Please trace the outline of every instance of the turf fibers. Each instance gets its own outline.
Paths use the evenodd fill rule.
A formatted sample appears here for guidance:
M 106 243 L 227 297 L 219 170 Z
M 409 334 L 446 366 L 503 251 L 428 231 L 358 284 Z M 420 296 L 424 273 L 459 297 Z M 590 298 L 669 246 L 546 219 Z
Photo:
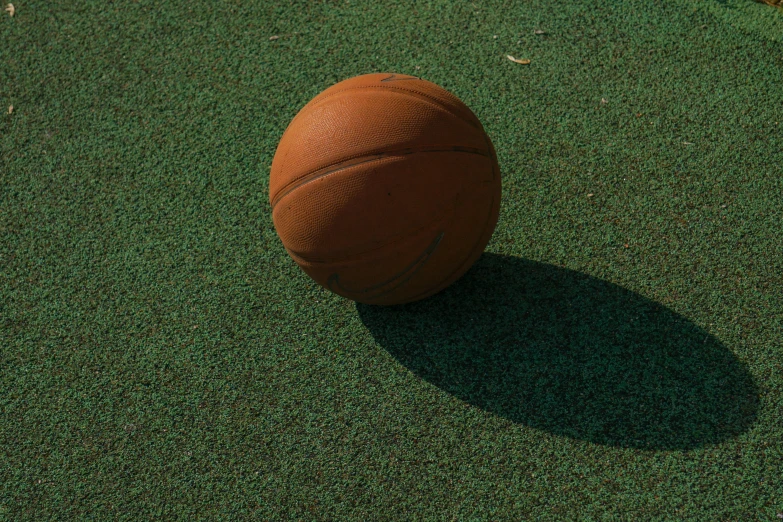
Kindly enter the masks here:
M 367 520 L 774 520 L 783 509 L 783 357 L 782 128 L 783 10 L 750 0 L 401 2 L 75 1 L 18 0 L 14 16 L 0 16 L 0 520 L 146 520 L 150 519 Z M 444 86 L 465 101 L 481 119 L 498 152 L 503 178 L 503 202 L 498 226 L 485 254 L 462 280 L 432 299 L 400 307 L 376 308 L 347 302 L 314 285 L 287 256 L 272 226 L 267 193 L 270 162 L 286 124 L 307 101 L 334 82 L 369 71 L 414 74 Z M 532 60 L 528 66 L 512 63 L 507 54 Z

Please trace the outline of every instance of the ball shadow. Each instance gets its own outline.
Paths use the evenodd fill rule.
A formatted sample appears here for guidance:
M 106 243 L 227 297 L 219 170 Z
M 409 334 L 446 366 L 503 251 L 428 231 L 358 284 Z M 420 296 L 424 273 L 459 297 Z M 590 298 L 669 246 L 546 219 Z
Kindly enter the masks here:
M 717 443 L 746 431 L 755 420 L 759 402 L 758 391 L 746 367 L 720 342 L 690 321 L 659 304 L 616 285 L 577 272 L 519 258 L 485 253 L 462 279 L 439 294 L 417 303 L 388 307 L 356 304 L 359 316 L 379 344 L 415 374 L 468 403 L 516 422 L 555 434 L 607 445 L 655 450 L 686 449 Z

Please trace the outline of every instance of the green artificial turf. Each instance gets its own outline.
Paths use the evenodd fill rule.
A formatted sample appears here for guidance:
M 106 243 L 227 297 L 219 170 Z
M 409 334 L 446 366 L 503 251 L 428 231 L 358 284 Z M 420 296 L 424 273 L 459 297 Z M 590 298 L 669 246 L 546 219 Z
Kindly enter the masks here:
M 199 2 L 17 0 L 15 16 L 0 15 L 0 520 L 148 520 L 153 519 L 382 520 L 774 520 L 783 510 L 783 239 L 783 100 L 783 10 L 750 0 L 401 2 L 397 1 Z M 400 307 L 377 308 L 348 302 L 316 286 L 288 257 L 273 228 L 268 201 L 268 173 L 276 145 L 289 121 L 308 100 L 338 80 L 369 72 L 413 73 L 453 91 L 478 115 L 495 144 L 504 179 L 500 221 L 485 254 L 461 281 L 431 299 Z M 510 62 L 508 56 L 531 59 L 530 66 Z

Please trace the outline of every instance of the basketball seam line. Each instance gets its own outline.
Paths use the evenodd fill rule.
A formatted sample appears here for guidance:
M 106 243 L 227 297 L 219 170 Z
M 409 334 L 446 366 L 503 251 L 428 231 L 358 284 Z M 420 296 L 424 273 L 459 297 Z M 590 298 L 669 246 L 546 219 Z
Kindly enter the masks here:
M 496 174 L 496 166 L 498 171 L 499 169 L 499 165 L 497 165 L 497 160 L 496 153 L 494 153 L 494 148 L 488 135 L 485 131 L 483 135 L 486 144 L 489 157 L 492 164 L 492 181 L 494 181 Z M 499 172 L 497 173 L 499 176 Z
M 490 206 L 489 214 L 481 233 L 479 236 L 477 241 L 471 249 L 469 253 L 460 264 L 459 267 L 454 270 L 435 287 L 426 291 L 420 293 L 409 298 L 409 300 L 402 304 L 408 303 L 434 295 L 442 290 L 452 283 L 446 284 L 454 275 L 456 273 L 460 271 L 465 264 L 475 253 L 490 224 L 490 220 L 493 213 L 494 207 L 495 196 L 493 196 Z
M 391 75 L 379 81 L 382 82 L 396 81 L 415 80 L 421 80 L 421 77 L 409 76 L 402 78 L 395 78 L 398 76 L 396 73 L 392 73 Z
M 407 155 L 425 152 L 459 152 L 469 154 L 474 154 L 489 158 L 492 162 L 491 153 L 470 147 L 453 146 L 449 147 L 432 148 L 433 146 L 415 148 L 410 147 L 371 153 L 362 153 L 316 169 L 311 172 L 292 181 L 280 189 L 271 202 L 273 212 L 278 203 L 286 196 L 296 189 L 312 181 L 348 168 L 398 155 Z M 493 164 L 493 180 L 494 178 L 494 162 Z M 330 169 L 325 172 L 321 172 L 325 169 Z M 344 164 L 350 161 L 352 163 Z
M 333 283 L 346 293 L 356 295 L 371 293 L 380 289 L 380 293 L 370 296 L 362 296 L 365 298 L 376 299 L 393 291 L 402 286 L 412 278 L 430 258 L 439 245 L 445 233 L 441 230 L 420 255 L 402 270 L 393 276 L 382 282 L 360 290 L 351 290 L 342 286 L 339 280 L 339 274 L 333 273 L 328 280 L 329 287 L 333 292 L 332 285 Z M 382 288 L 392 283 L 396 283 L 389 288 Z
M 346 255 L 333 256 L 328 258 L 311 257 L 292 250 L 288 248 L 285 248 L 291 256 L 304 262 L 316 264 L 326 264 L 351 261 L 360 256 L 372 253 L 404 240 L 406 236 L 413 236 L 417 235 L 424 230 L 432 227 L 437 224 L 442 222 L 449 212 L 452 212 L 459 207 L 459 194 L 452 204 L 446 207 L 431 221 L 423 225 L 416 229 L 403 232 L 388 238 L 384 243 L 362 251 Z M 492 204 L 490 207 L 490 217 L 492 210 Z M 482 185 L 486 184 L 488 182 L 483 182 Z M 494 205 L 494 195 L 492 200 Z M 487 225 L 485 224 L 484 231 Z
M 359 252 L 348 254 L 342 254 L 336 257 L 334 256 L 327 258 L 311 257 L 291 250 L 286 248 L 289 253 L 292 257 L 298 258 L 304 262 L 315 264 L 328 264 L 353 261 L 360 256 L 376 252 L 393 244 L 403 241 L 410 236 L 415 236 L 426 229 L 431 228 L 436 224 L 440 223 L 446 218 L 448 214 L 456 209 L 457 204 L 450 204 L 437 214 L 432 221 L 425 224 L 414 230 L 408 230 L 397 234 L 389 238 L 383 243 Z
M 448 107 L 443 104 L 439 99 L 429 95 L 395 86 L 391 85 L 366 85 L 364 86 L 348 87 L 330 94 L 316 101 L 310 108 L 317 106 L 323 101 L 338 95 L 352 90 L 365 89 L 389 89 L 418 98 L 423 98 L 433 103 L 458 119 L 468 124 L 475 129 L 483 131 L 484 130 L 479 121 L 479 125 L 471 121 L 456 113 Z M 292 122 L 298 118 L 299 114 L 297 114 Z M 465 107 L 469 112 L 470 110 L 466 105 Z
M 489 227 L 494 208 L 495 196 L 493 196 L 489 206 L 489 212 L 482 230 L 476 241 L 463 261 L 434 287 L 412 296 L 402 304 L 408 303 L 414 301 L 436 294 L 446 287 L 453 276 L 460 271 L 477 250 L 486 232 Z M 380 287 L 405 274 L 405 272 L 418 263 L 418 264 L 411 274 L 407 274 L 407 277 L 397 285 L 371 297 L 361 296 L 367 304 L 372 304 L 372 302 L 385 295 L 401 287 L 411 279 L 429 259 L 435 248 L 419 263 L 419 258 L 401 272 L 390 279 L 381 284 L 372 286 L 367 289 L 354 292 L 347 289 L 343 288 L 346 292 L 355 296 Z M 441 239 L 445 232 L 445 230 L 438 235 L 436 247 L 439 245 Z M 337 274 L 332 274 L 329 278 L 329 284 L 331 285 L 332 278 L 338 279 Z M 432 247 L 432 244 L 425 252 Z

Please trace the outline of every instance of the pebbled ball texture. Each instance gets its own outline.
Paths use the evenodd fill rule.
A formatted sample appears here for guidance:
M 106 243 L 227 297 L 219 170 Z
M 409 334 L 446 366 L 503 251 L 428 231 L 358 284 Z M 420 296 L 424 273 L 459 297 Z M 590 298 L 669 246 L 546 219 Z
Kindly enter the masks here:
M 419 300 L 439 292 L 462 276 L 479 259 L 498 221 L 501 191 L 500 175 L 495 151 L 479 120 L 458 98 L 435 84 L 411 76 L 385 73 L 357 76 L 330 87 L 310 101 L 292 120 L 282 137 L 273 160 L 270 177 L 270 198 L 274 227 L 291 257 L 315 282 L 348 299 L 367 304 L 391 305 Z

